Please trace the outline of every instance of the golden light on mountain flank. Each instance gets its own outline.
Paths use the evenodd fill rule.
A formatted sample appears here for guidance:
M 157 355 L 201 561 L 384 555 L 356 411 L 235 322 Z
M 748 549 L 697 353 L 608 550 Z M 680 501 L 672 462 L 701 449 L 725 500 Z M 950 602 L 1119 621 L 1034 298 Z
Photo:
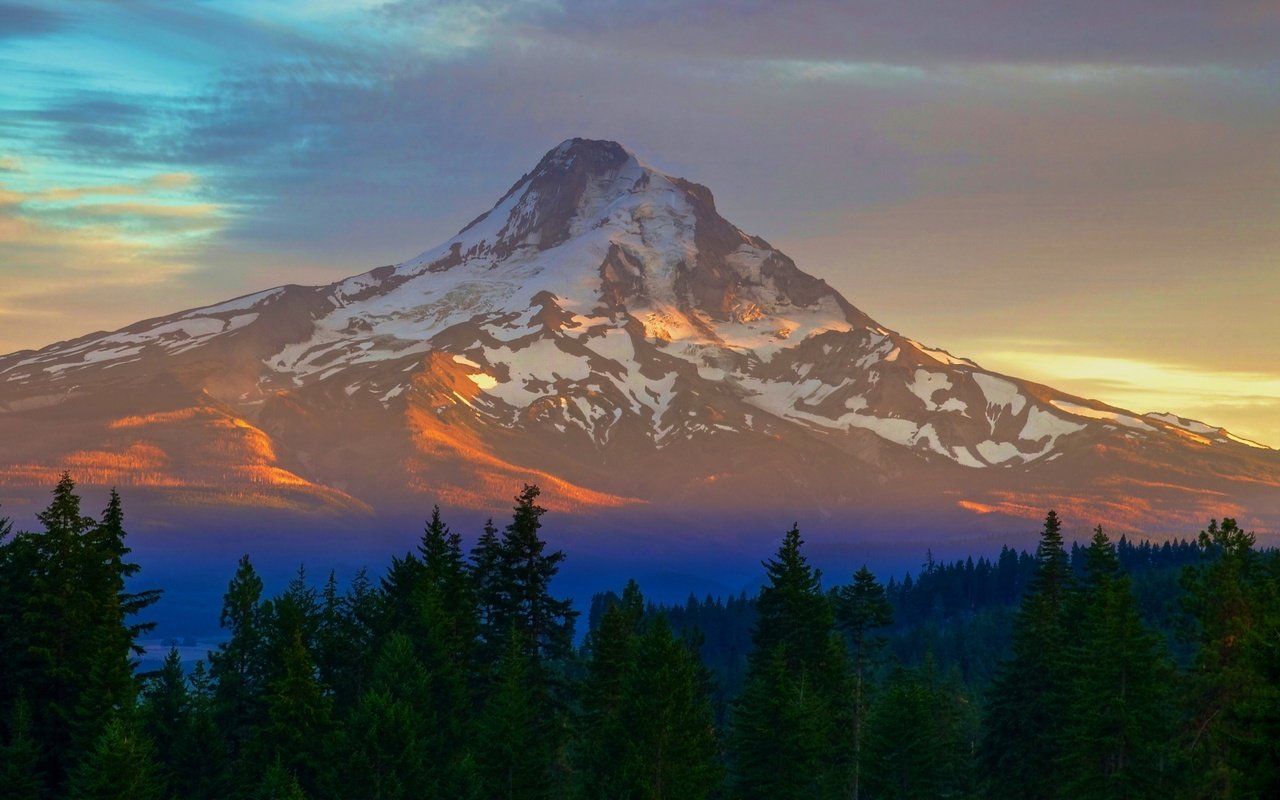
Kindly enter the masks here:
M 539 503 L 553 511 L 570 512 L 623 507 L 644 504 L 643 500 L 590 489 L 565 480 L 543 469 L 513 463 L 498 457 L 472 427 L 471 403 L 481 393 L 471 370 L 464 367 L 446 353 L 431 353 L 424 360 L 424 369 L 414 375 L 404 415 L 415 453 L 406 463 L 412 491 L 434 497 L 453 506 L 472 509 L 489 509 L 504 501 L 521 482 L 536 482 L 545 489 Z M 455 413 L 459 404 L 466 406 L 466 414 Z
M 1196 531 L 1209 519 L 1227 516 L 1244 518 L 1248 509 L 1227 499 L 1219 492 L 1194 490 L 1183 487 L 1172 487 L 1181 493 L 1180 513 L 1173 515 L 1156 500 L 1140 496 L 1121 496 L 1100 493 L 1095 496 L 1064 495 L 1050 491 L 1032 491 L 1026 492 L 992 491 L 977 499 L 964 499 L 955 503 L 958 507 L 981 515 L 1000 514 L 1032 521 L 1043 519 L 1046 508 L 1052 508 L 1064 519 L 1088 527 L 1102 520 L 1107 530 L 1117 533 L 1140 533 L 1149 528 L 1151 518 L 1157 511 L 1187 531 Z
M 45 486 L 56 482 L 62 471 L 70 471 L 77 481 L 91 485 L 163 489 L 172 501 L 211 505 L 283 508 L 305 511 L 332 507 L 367 513 L 371 507 L 341 491 L 308 480 L 278 464 L 276 449 L 269 435 L 246 420 L 217 409 L 193 406 L 114 419 L 105 424 L 107 436 L 101 449 L 75 450 L 44 464 L 18 463 L 0 471 L 0 481 L 9 486 Z

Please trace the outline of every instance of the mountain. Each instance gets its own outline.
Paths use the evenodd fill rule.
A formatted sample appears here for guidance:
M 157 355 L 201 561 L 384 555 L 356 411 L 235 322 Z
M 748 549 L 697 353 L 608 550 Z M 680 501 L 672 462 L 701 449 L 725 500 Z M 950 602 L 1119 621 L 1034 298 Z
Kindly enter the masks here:
M 883 327 L 760 237 L 742 232 L 719 215 L 707 187 L 660 172 L 617 143 L 576 139 L 561 143 L 453 239 L 415 258 L 325 286 L 287 286 L 0 358 L 0 497 L 9 507 L 37 504 L 63 468 L 85 483 L 120 485 L 160 510 L 205 507 L 365 515 L 417 510 L 429 505 L 502 509 L 523 480 L 543 484 L 549 507 L 586 515 L 617 508 L 832 516 L 908 514 L 941 520 L 1038 518 L 1050 506 L 1087 524 L 1193 531 L 1212 516 L 1235 515 L 1271 527 L 1280 516 L 1280 453 L 1212 426 L 1170 414 L 1140 414 L 991 371 Z

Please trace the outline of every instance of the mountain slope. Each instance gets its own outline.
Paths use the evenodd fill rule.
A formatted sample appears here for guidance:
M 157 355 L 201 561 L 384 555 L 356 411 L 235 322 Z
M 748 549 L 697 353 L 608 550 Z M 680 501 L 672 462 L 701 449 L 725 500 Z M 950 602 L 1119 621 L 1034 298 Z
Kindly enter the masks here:
M 619 507 L 817 509 L 829 514 L 910 507 L 952 517 L 975 514 L 1039 516 L 1048 505 L 1113 525 L 1196 526 L 1214 514 L 1280 515 L 1280 454 L 1207 425 L 1168 414 L 1140 415 L 990 371 L 887 330 L 759 237 L 745 234 L 718 215 L 709 189 L 656 170 L 616 143 L 575 139 L 562 143 L 456 237 L 416 258 L 321 287 L 289 286 L 0 359 L 0 483 L 7 501 L 20 503 L 65 467 L 87 482 L 143 487 L 157 503 L 270 505 L 308 512 L 374 513 L 417 508 L 430 501 L 469 507 L 501 506 L 522 479 L 543 483 L 552 506 L 582 512 Z

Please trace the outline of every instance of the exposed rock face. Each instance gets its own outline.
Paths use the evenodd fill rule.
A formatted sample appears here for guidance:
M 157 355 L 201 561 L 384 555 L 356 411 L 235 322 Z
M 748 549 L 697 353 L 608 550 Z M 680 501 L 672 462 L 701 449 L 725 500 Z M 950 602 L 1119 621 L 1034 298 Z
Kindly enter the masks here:
M 1122 529 L 1137 524 L 1170 529 L 1200 525 L 1211 515 L 1236 514 L 1269 526 L 1280 516 L 1280 454 L 1208 425 L 1166 414 L 1144 416 L 992 372 L 884 328 L 760 238 L 745 234 L 718 215 L 708 188 L 655 171 L 617 143 L 573 139 L 552 150 L 491 209 L 449 241 L 411 260 L 320 287 L 289 286 L 0 359 L 0 499 L 29 504 L 66 467 L 84 482 L 142 487 L 163 504 L 209 503 L 366 513 L 417 508 L 430 501 L 474 507 L 502 506 L 522 479 L 544 483 L 552 506 L 580 510 L 661 503 L 674 508 L 814 508 L 831 514 L 908 505 L 954 516 L 991 513 L 1036 518 L 1049 506 Z

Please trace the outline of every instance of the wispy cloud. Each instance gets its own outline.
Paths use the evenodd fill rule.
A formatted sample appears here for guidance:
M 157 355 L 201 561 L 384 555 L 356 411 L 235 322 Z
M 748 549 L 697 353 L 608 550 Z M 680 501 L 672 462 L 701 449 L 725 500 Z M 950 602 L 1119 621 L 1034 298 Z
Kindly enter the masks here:
M 0 4 L 0 40 L 43 36 L 63 28 L 69 22 L 64 15 L 44 7 L 22 3 L 5 2 Z

